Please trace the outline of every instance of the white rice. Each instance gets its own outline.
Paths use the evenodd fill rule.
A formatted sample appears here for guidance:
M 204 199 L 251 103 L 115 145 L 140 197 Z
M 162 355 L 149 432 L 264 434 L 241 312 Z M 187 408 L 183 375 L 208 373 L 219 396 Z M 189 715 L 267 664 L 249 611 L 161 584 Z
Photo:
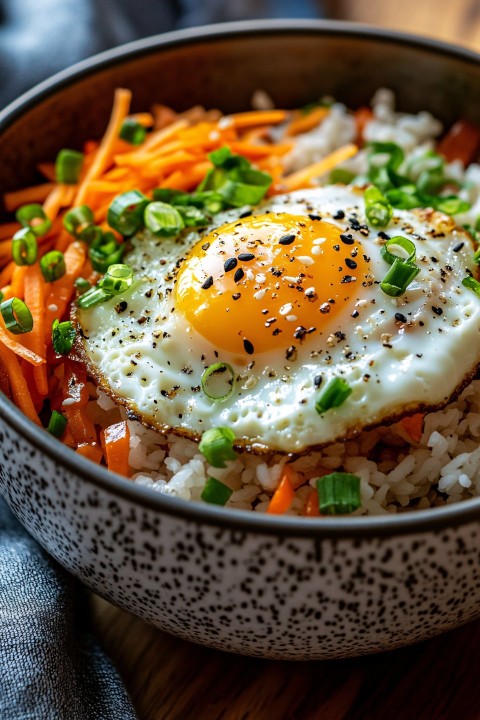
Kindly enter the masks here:
M 474 381 L 464 391 L 458 400 L 443 410 L 426 415 L 421 442 L 414 444 L 400 424 L 363 432 L 355 439 L 306 454 L 293 461 L 293 468 L 303 475 L 304 483 L 296 492 L 289 514 L 302 514 L 306 500 L 319 475 L 338 470 L 354 473 L 361 478 L 362 507 L 353 514 L 357 515 L 395 513 L 414 508 L 422 509 L 463 500 L 480 495 L 480 381 Z M 265 512 L 282 475 L 282 469 L 289 458 L 278 454 L 267 457 L 242 453 L 224 469 L 210 467 L 194 442 L 171 435 L 165 436 L 144 427 L 140 423 L 128 420 L 131 437 L 129 461 L 132 471 L 132 481 L 164 493 L 188 500 L 198 501 L 208 477 L 213 475 L 233 490 L 227 507 Z M 396 142 L 406 152 L 406 162 L 435 147 L 435 138 L 442 132 L 442 125 L 427 112 L 409 115 L 395 112 L 393 92 L 381 88 L 372 100 L 374 118 L 365 129 L 366 140 Z M 318 160 L 355 138 L 355 122 L 343 104 L 335 103 L 326 119 L 314 130 L 297 137 L 295 147 L 286 159 L 287 170 L 292 171 Z M 448 165 L 447 175 L 470 182 L 460 195 L 473 204 L 471 210 L 455 219 L 459 224 L 472 223 L 480 214 L 480 165 L 472 164 L 465 170 L 459 162 Z M 127 415 L 106 396 L 100 392 L 96 404 L 111 422 Z M 360 151 L 357 156 L 342 166 L 358 174 L 367 172 L 366 151 Z M 267 95 L 260 92 L 255 95 L 255 106 L 264 108 L 272 106 Z

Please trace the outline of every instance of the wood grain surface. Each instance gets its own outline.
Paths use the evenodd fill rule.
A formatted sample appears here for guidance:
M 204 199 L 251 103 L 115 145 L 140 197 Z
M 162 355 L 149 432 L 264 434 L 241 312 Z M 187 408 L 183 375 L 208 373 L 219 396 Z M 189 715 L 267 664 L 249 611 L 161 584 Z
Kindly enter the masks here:
M 300 663 L 266 661 L 229 655 L 190 644 L 155 630 L 140 620 L 92 595 L 92 612 L 94 625 L 106 650 L 120 671 L 141 720 L 475 720 L 480 720 L 480 621 L 419 645 L 382 655 L 339 661 Z M 428 35 L 463 44 L 480 50 L 480 0 L 328 0 L 325 4 L 330 17 L 353 20 Z

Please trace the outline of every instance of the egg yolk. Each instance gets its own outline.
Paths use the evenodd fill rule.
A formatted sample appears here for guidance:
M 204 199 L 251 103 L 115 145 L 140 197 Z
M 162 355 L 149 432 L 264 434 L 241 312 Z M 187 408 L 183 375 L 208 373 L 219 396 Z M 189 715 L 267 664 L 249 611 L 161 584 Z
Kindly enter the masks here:
M 284 213 L 268 213 L 240 219 L 215 229 L 193 247 L 178 271 L 175 293 L 175 308 L 183 314 L 189 325 L 219 349 L 246 355 L 292 346 L 309 335 L 325 331 L 335 317 L 358 298 L 358 292 L 365 283 L 371 284 L 368 261 L 359 242 L 333 224 L 317 219 Z

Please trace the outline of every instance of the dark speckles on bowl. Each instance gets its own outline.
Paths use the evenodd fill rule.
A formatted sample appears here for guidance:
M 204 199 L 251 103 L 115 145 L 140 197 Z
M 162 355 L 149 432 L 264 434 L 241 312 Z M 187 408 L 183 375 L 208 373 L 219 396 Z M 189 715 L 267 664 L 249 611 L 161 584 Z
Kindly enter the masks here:
M 24 418 L 6 399 L 0 396 L 0 490 L 20 520 L 56 559 L 98 593 L 163 629 L 190 640 L 226 650 L 264 657 L 303 659 L 341 657 L 393 648 L 432 636 L 480 615 L 480 499 L 439 509 L 379 518 L 276 518 L 187 503 L 132 484 L 77 456 Z M 136 109 L 147 109 L 154 101 L 171 104 L 180 110 L 197 103 L 229 112 L 245 109 L 255 88 L 267 89 L 279 106 L 297 107 L 328 93 L 355 106 L 367 103 L 377 87 L 387 85 L 396 91 L 402 110 L 429 110 L 448 123 L 461 116 L 480 123 L 480 60 L 474 53 L 401 35 L 341 24 L 289 21 L 248 23 L 187 31 L 135 43 L 82 64 L 48 81 L 7 108 L 0 116 L 0 192 L 34 183 L 36 162 L 53 159 L 61 146 L 78 147 L 84 139 L 101 135 L 108 119 L 114 87 L 132 87 Z

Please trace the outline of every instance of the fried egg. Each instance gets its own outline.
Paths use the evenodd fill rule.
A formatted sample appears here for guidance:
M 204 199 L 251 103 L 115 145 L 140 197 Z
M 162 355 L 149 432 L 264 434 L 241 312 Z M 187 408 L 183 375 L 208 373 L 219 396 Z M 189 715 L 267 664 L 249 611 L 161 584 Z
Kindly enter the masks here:
M 354 436 L 363 429 L 446 404 L 475 374 L 480 354 L 480 301 L 460 280 L 474 271 L 472 239 L 448 217 L 428 209 L 397 211 L 384 232 L 367 226 L 362 190 L 339 186 L 328 186 L 278 196 L 252 210 L 235 210 L 215 216 L 215 225 L 203 231 L 186 232 L 174 239 L 157 238 L 145 231 L 134 237 L 124 261 L 133 267 L 135 280 L 130 290 L 90 309 L 76 310 L 83 355 L 100 386 L 142 422 L 161 431 L 170 430 L 197 440 L 209 427 L 230 426 L 240 446 L 255 452 L 279 451 L 292 454 Z M 400 234 L 414 242 L 419 273 L 400 298 L 387 296 L 379 286 L 390 267 L 380 253 L 387 239 Z M 352 391 L 342 405 L 319 413 L 315 404 L 332 378 L 342 378 Z M 219 362 L 228 391 L 218 393 L 223 399 L 212 399 L 202 386 L 203 373 Z

